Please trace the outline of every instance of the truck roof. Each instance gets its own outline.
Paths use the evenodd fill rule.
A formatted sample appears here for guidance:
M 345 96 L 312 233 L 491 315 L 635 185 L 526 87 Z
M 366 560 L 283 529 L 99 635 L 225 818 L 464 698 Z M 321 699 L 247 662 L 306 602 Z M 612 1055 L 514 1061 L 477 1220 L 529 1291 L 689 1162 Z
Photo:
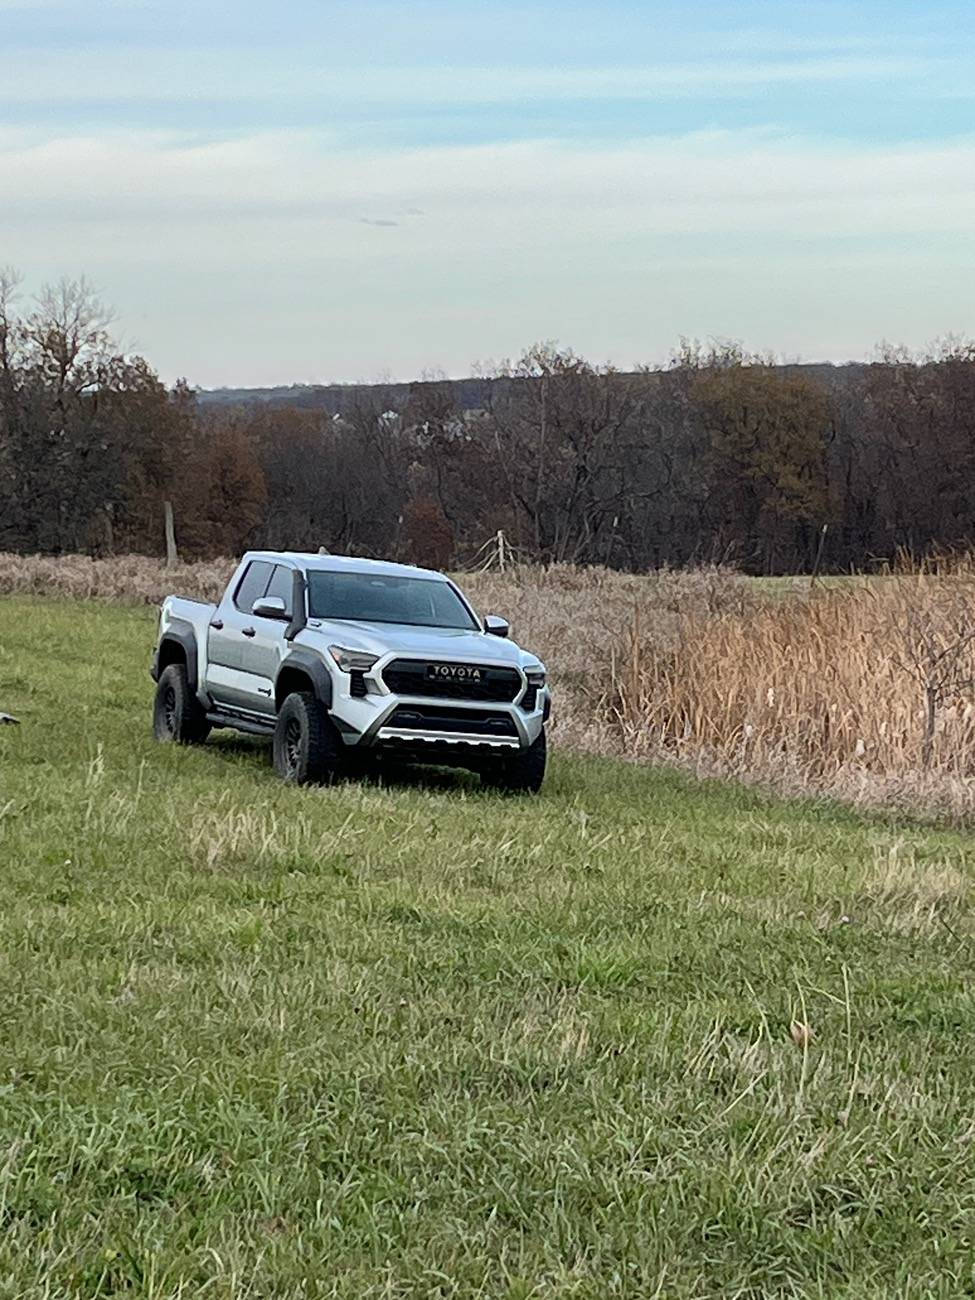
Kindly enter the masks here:
M 303 552 L 255 550 L 247 552 L 245 559 L 261 559 L 270 561 L 285 560 L 293 562 L 304 569 L 332 572 L 369 573 L 388 576 L 409 576 L 446 581 L 445 575 L 436 571 L 390 561 L 375 560 L 358 557 Z

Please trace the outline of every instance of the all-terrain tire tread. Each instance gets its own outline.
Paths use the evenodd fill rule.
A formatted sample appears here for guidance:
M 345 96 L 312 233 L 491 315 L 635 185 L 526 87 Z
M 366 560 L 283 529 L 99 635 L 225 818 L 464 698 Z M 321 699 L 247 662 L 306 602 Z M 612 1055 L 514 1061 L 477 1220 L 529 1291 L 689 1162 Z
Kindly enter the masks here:
M 208 738 L 211 728 L 204 709 L 190 686 L 185 665 L 181 663 L 174 663 L 167 666 L 160 675 L 154 700 L 153 731 L 156 739 L 186 745 L 201 744 Z M 171 691 L 172 695 L 167 710 L 167 700 Z
M 482 778 L 487 785 L 511 793 L 538 794 L 543 784 L 547 762 L 546 732 L 542 730 L 532 745 L 500 760 L 496 765 L 484 771 Z
M 274 733 L 273 756 L 275 769 L 282 778 L 292 784 L 328 784 L 336 779 L 340 767 L 341 741 L 323 706 L 312 692 L 293 692 L 286 697 L 279 711 Z M 287 729 L 292 719 L 297 720 L 301 728 L 301 751 L 297 763 L 291 761 L 286 744 Z

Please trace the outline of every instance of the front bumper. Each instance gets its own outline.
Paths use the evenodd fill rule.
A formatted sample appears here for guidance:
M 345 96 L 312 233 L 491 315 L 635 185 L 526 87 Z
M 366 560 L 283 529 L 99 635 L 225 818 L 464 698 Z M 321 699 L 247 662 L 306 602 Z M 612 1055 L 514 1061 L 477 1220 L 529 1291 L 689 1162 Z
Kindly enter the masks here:
M 367 694 L 353 693 L 351 678 L 333 682 L 333 694 L 330 713 L 347 746 L 365 749 L 409 750 L 415 757 L 437 761 L 440 756 L 498 755 L 529 747 L 538 737 L 551 710 L 551 697 L 547 686 L 534 691 L 533 707 L 525 709 L 521 702 L 529 699 L 527 678 L 512 702 L 470 701 L 426 695 L 393 693 L 381 678 L 386 658 L 365 675 Z
M 496 705 L 489 711 L 496 717 L 509 719 L 513 734 L 492 734 L 480 726 L 465 731 L 461 726 L 441 731 L 433 720 L 427 725 L 406 725 L 394 715 L 405 711 L 417 712 L 436 703 L 419 697 L 392 696 L 388 705 L 359 737 L 347 737 L 352 743 L 371 748 L 390 746 L 429 749 L 481 750 L 485 753 L 511 751 L 529 747 L 541 732 L 546 714 L 547 701 L 531 713 L 521 713 L 516 705 Z M 471 706 L 470 712 L 480 717 L 485 712 L 484 705 Z M 453 704 L 459 713 L 463 706 Z

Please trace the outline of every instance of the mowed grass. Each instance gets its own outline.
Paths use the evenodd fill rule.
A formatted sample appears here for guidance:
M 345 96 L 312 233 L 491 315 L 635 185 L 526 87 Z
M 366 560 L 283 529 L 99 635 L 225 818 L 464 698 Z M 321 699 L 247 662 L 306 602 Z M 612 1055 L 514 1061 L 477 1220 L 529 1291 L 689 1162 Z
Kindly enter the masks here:
M 611 761 L 557 756 L 544 796 L 532 801 L 482 793 L 473 778 L 444 775 L 316 790 L 283 788 L 272 774 L 266 745 L 223 735 L 193 752 L 149 740 L 151 611 L 11 598 L 0 603 L 0 705 L 23 720 L 0 734 L 0 1297 L 493 1297 L 958 1296 L 975 1294 L 975 1003 L 974 844 L 968 836 L 750 792 Z M 792 1041 L 791 1021 L 812 1026 L 812 1042 Z

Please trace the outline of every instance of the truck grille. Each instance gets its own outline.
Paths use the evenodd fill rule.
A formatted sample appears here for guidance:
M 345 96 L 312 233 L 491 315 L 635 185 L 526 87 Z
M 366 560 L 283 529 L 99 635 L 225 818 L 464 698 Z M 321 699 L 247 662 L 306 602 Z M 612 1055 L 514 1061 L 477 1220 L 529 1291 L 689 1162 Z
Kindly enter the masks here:
M 386 687 L 397 694 L 434 698 L 512 702 L 521 690 L 522 680 L 519 673 L 511 668 L 472 665 L 468 667 L 479 669 L 480 680 L 462 679 L 429 679 L 427 673 L 428 661 L 397 659 L 387 665 L 382 674 Z
M 508 714 L 472 709 L 453 709 L 442 706 L 400 705 L 383 724 L 384 728 L 393 728 L 416 732 L 421 731 L 475 735 L 517 737 L 517 730 L 513 720 Z

